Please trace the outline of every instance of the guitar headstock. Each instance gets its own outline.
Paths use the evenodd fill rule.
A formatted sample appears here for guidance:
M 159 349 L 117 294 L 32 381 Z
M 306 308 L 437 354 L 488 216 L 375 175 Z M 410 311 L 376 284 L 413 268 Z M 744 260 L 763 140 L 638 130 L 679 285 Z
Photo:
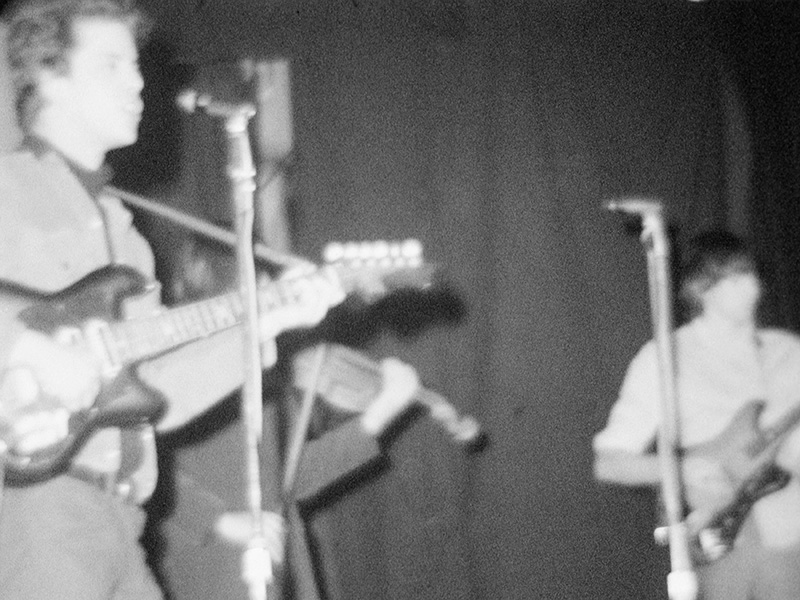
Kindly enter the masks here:
M 432 285 L 435 268 L 424 261 L 422 244 L 418 240 L 409 239 L 401 241 L 336 242 L 328 244 L 323 251 L 325 265 L 336 270 L 345 290 L 359 293 L 371 300 L 385 295 L 391 291 L 404 288 L 424 289 Z

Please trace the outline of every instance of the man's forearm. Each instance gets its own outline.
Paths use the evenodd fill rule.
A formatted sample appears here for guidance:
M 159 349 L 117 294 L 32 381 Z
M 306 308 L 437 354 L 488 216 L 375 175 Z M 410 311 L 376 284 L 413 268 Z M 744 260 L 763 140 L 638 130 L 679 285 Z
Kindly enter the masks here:
M 241 387 L 243 380 L 244 352 L 240 327 L 235 327 L 186 346 L 143 364 L 139 368 L 138 373 L 142 381 L 164 395 L 169 405 L 165 416 L 157 425 L 158 431 L 168 431 L 185 425 L 208 410 L 220 401 Z
M 597 480 L 603 482 L 631 486 L 654 486 L 660 484 L 661 478 L 658 456 L 652 453 L 639 454 L 623 451 L 600 451 L 595 453 L 594 470 L 594 475 Z

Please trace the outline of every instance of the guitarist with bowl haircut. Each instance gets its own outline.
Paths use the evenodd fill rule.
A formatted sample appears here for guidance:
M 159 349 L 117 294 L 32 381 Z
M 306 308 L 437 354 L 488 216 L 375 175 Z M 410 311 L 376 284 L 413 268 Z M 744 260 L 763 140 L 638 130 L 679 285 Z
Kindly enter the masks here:
M 0 440 L 6 476 L 0 508 L 0 597 L 10 600 L 154 600 L 164 597 L 147 566 L 138 540 L 144 523 L 143 505 L 156 483 L 154 430 L 168 431 L 184 425 L 238 389 L 243 381 L 242 329 L 235 322 L 121 370 L 110 368 L 132 356 L 129 349 L 152 342 L 152 330 L 141 331 L 143 321 L 160 308 L 151 247 L 133 226 L 131 213 L 107 189 L 106 152 L 136 143 L 143 106 L 138 47 L 145 30 L 143 17 L 129 0 L 19 0 L 3 15 L 8 24 L 8 59 L 13 81 L 18 121 L 25 136 L 21 149 L 0 158 Z M 268 350 L 282 330 L 316 325 L 345 296 L 341 284 L 320 271 L 289 282 L 283 292 L 293 299 L 261 313 L 259 338 Z M 416 372 L 405 364 L 390 363 L 393 384 L 364 415 L 365 436 L 376 435 L 409 404 L 417 388 Z M 95 312 L 117 326 L 117 317 L 132 341 L 131 346 L 109 344 L 106 329 L 78 328 L 73 325 L 92 323 Z M 171 328 L 170 335 L 181 341 L 198 328 L 198 320 Z M 226 323 L 220 310 L 207 312 L 199 323 L 208 329 Z M 83 439 L 75 422 L 76 415 L 101 426 Z M 52 448 L 74 450 L 65 463 L 53 458 Z M 265 367 L 271 366 L 275 352 L 265 352 Z
M 762 289 L 753 255 L 741 239 L 725 231 L 712 231 L 697 236 L 690 245 L 682 272 L 680 295 L 689 310 L 690 320 L 674 331 L 675 360 L 681 458 L 688 528 L 703 600 L 791 600 L 800 598 L 800 481 L 800 337 L 789 331 L 760 327 L 756 315 Z M 660 420 L 657 350 L 652 339 L 633 357 L 606 425 L 593 439 L 595 477 L 602 482 L 632 486 L 659 486 L 661 477 L 657 455 L 653 451 Z

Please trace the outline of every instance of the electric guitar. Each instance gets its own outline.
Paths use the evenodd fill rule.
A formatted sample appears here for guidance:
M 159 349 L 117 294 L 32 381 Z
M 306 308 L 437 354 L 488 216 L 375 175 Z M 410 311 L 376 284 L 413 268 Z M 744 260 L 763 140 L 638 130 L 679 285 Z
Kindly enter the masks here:
M 747 404 L 740 410 L 721 434 L 708 442 L 684 450 L 684 455 L 699 457 L 714 462 L 721 467 L 731 484 L 729 493 L 703 506 L 691 506 L 686 520 L 691 552 L 695 561 L 700 564 L 712 562 L 721 558 L 731 550 L 741 527 L 754 504 L 761 498 L 783 488 L 790 481 L 790 475 L 775 465 L 775 457 L 781 444 L 800 422 L 800 406 L 795 407 L 769 428 L 761 429 L 759 425 L 760 416 L 765 407 L 764 401 L 755 401 Z
M 167 409 L 165 399 L 137 379 L 133 367 L 139 362 L 242 323 L 245 310 L 239 292 L 234 292 L 165 310 L 149 317 L 125 319 L 125 303 L 148 292 L 148 282 L 137 270 L 125 266 L 113 265 L 98 270 L 65 289 L 53 294 L 43 294 L 12 284 L 0 282 L 0 297 L 14 306 L 22 306 L 18 317 L 28 328 L 44 333 L 61 343 L 84 345 L 102 364 L 102 379 L 99 393 L 91 406 L 69 414 L 67 431 L 61 440 L 45 448 L 25 453 L 9 448 L 5 460 L 5 480 L 9 485 L 23 485 L 47 479 L 66 470 L 71 460 L 97 429 L 109 427 L 135 427 L 157 421 Z M 291 303 L 291 285 L 298 279 L 324 277 L 340 286 L 345 295 L 357 293 L 371 301 L 397 288 L 425 288 L 432 284 L 433 267 L 424 262 L 419 242 L 409 240 L 392 244 L 386 242 L 331 244 L 325 251 L 326 263 L 307 275 L 268 282 L 259 286 L 258 299 L 261 310 L 277 310 Z

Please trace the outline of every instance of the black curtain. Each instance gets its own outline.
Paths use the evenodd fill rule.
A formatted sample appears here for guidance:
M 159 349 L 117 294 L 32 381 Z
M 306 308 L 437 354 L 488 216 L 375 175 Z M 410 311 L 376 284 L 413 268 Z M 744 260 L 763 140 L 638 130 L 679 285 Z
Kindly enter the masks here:
M 427 419 L 415 419 L 390 439 L 384 469 L 346 494 L 330 498 L 307 515 L 327 567 L 331 598 L 552 599 L 665 597 L 666 553 L 652 542 L 652 500 L 646 492 L 598 487 L 591 475 L 591 437 L 603 424 L 630 357 L 651 334 L 644 254 L 638 238 L 639 223 L 604 210 L 606 201 L 634 195 L 663 201 L 676 249 L 686 237 L 709 226 L 728 225 L 756 237 L 771 290 L 767 313 L 772 323 L 800 327 L 797 298 L 797 10 L 789 3 L 549 3 L 405 3 L 291 3 L 266 14 L 252 6 L 236 11 L 209 2 L 194 12 L 179 3 L 160 8 L 178 28 L 176 62 L 196 68 L 241 56 L 281 54 L 290 58 L 296 141 L 291 161 L 290 213 L 296 250 L 314 259 L 330 240 L 419 238 L 429 258 L 443 267 L 444 283 L 436 293 L 396 298 L 356 315 L 333 313 L 325 326 L 375 356 L 396 354 L 416 365 L 425 383 L 483 422 L 490 442 L 480 452 L 464 453 Z M 184 122 L 182 154 L 172 182 L 195 209 L 224 224 L 226 215 L 219 131 L 187 129 Z M 230 460 L 216 462 L 205 438 L 174 449 L 173 464 L 199 464 L 210 473 L 207 494 L 220 498 Z M 220 578 L 207 548 L 203 571 L 178 575 L 187 578 Z M 132 174 L 123 183 L 146 192 L 147 184 Z M 218 439 L 234 439 L 227 424 Z M 228 592 L 239 584 L 231 570 Z

